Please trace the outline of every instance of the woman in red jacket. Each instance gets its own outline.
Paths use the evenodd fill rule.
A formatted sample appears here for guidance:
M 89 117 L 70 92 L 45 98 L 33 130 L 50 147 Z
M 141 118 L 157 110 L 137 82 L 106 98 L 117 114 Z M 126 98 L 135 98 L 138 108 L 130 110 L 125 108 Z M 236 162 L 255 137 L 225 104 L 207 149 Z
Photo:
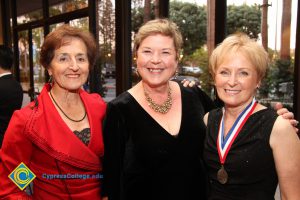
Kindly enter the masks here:
M 103 154 L 102 127 L 102 120 L 105 114 L 106 105 L 98 94 L 89 94 L 81 89 L 89 74 L 90 67 L 94 65 L 96 58 L 96 44 L 91 34 L 67 25 L 63 25 L 47 36 L 41 50 L 40 62 L 46 69 L 52 79 L 51 83 L 46 84 L 37 99 L 22 109 L 14 113 L 6 132 L 0 156 L 0 199 L 101 199 L 100 190 L 100 173 L 102 169 L 101 158 Z M 24 163 L 33 174 L 24 168 Z M 26 191 L 30 191 L 30 196 L 24 191 L 26 185 Z M 34 177 L 34 173 L 36 177 L 31 185 L 30 182 Z

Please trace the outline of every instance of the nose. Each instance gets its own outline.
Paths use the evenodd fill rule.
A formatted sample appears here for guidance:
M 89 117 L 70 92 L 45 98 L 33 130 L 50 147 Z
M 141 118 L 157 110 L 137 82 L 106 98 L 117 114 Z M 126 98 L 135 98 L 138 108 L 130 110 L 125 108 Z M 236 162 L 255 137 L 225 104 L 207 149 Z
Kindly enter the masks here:
M 74 71 L 76 71 L 80 68 L 79 67 L 75 58 L 71 58 L 70 60 L 69 67 L 71 69 Z
M 229 77 L 228 84 L 231 86 L 235 86 L 236 85 L 238 80 L 237 79 L 237 75 L 234 73 L 232 73 Z
M 157 52 L 153 53 L 153 54 L 151 58 L 151 62 L 153 63 L 157 63 L 156 64 L 161 62 L 161 58 L 158 52 Z

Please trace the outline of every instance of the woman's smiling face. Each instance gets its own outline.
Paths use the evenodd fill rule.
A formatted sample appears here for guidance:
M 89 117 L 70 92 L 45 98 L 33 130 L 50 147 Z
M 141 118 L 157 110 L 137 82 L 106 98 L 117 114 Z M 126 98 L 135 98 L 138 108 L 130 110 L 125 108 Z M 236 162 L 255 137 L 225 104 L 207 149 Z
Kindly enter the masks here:
M 64 39 L 65 44 L 58 49 L 54 50 L 54 56 L 50 64 L 48 71 L 50 75 L 52 75 L 54 82 L 54 87 L 58 87 L 70 91 L 75 91 L 79 89 L 87 80 L 89 72 L 89 62 L 87 54 L 87 49 L 85 43 L 81 39 L 74 37 L 69 37 Z
M 223 102 L 224 102 L 226 106 L 235 107 L 241 106 L 244 107 L 249 104 L 254 96 L 255 96 L 256 90 L 260 83 L 256 69 L 250 61 L 242 53 L 238 53 L 232 54 L 225 58 L 221 64 L 217 67 L 214 79 L 218 95 Z
M 154 34 L 156 35 L 151 35 L 145 38 L 141 43 L 137 51 L 137 70 L 144 82 L 148 84 L 153 86 L 158 85 L 156 86 L 167 84 L 168 80 L 174 75 L 177 68 L 178 61 L 176 59 L 176 52 L 173 38 L 159 34 Z

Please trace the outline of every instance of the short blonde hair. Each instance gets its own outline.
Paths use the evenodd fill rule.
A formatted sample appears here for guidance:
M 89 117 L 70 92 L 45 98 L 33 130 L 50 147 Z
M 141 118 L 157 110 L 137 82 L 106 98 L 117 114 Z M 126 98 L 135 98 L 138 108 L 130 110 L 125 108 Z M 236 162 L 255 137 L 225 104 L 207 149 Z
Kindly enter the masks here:
M 219 45 L 215 48 L 211 55 L 209 63 L 209 70 L 213 78 L 214 78 L 217 69 L 228 56 L 232 55 L 237 52 L 241 53 L 248 58 L 255 68 L 258 75 L 259 81 L 265 76 L 269 61 L 268 54 L 261 45 L 260 45 L 254 40 L 249 38 L 246 34 L 242 33 L 236 33 L 231 35 L 230 35 Z
M 156 20 L 151 20 L 142 25 L 138 31 L 138 32 L 135 37 L 134 43 L 134 47 L 133 52 L 134 50 L 134 55 L 136 55 L 138 49 L 143 40 L 149 36 L 157 34 L 161 34 L 162 35 L 171 37 L 173 39 L 176 53 L 176 59 L 180 58 L 179 57 L 180 50 L 182 46 L 183 41 L 182 40 L 182 36 L 180 31 L 175 23 L 167 19 L 154 19 Z

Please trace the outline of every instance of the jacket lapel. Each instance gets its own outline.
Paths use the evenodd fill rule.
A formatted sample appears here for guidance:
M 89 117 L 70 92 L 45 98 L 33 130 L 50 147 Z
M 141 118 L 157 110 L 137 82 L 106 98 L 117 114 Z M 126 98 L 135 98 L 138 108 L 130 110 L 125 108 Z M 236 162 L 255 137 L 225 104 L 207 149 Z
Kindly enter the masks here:
M 93 118 L 90 113 L 91 109 L 83 96 L 83 100 L 86 107 L 91 126 L 91 138 L 89 146 L 84 145 L 63 121 L 53 104 L 47 92 L 50 90 L 50 86 L 46 84 L 38 98 L 38 106 L 32 116 L 29 124 L 28 124 L 26 132 L 34 143 L 50 155 L 61 161 L 77 167 L 97 171 L 101 170 L 100 161 L 101 150 L 96 151 L 95 145 L 99 147 L 101 146 L 99 142 L 102 142 L 101 132 L 101 122 L 93 126 L 97 122 L 92 122 Z M 98 139 L 101 138 L 101 141 Z

